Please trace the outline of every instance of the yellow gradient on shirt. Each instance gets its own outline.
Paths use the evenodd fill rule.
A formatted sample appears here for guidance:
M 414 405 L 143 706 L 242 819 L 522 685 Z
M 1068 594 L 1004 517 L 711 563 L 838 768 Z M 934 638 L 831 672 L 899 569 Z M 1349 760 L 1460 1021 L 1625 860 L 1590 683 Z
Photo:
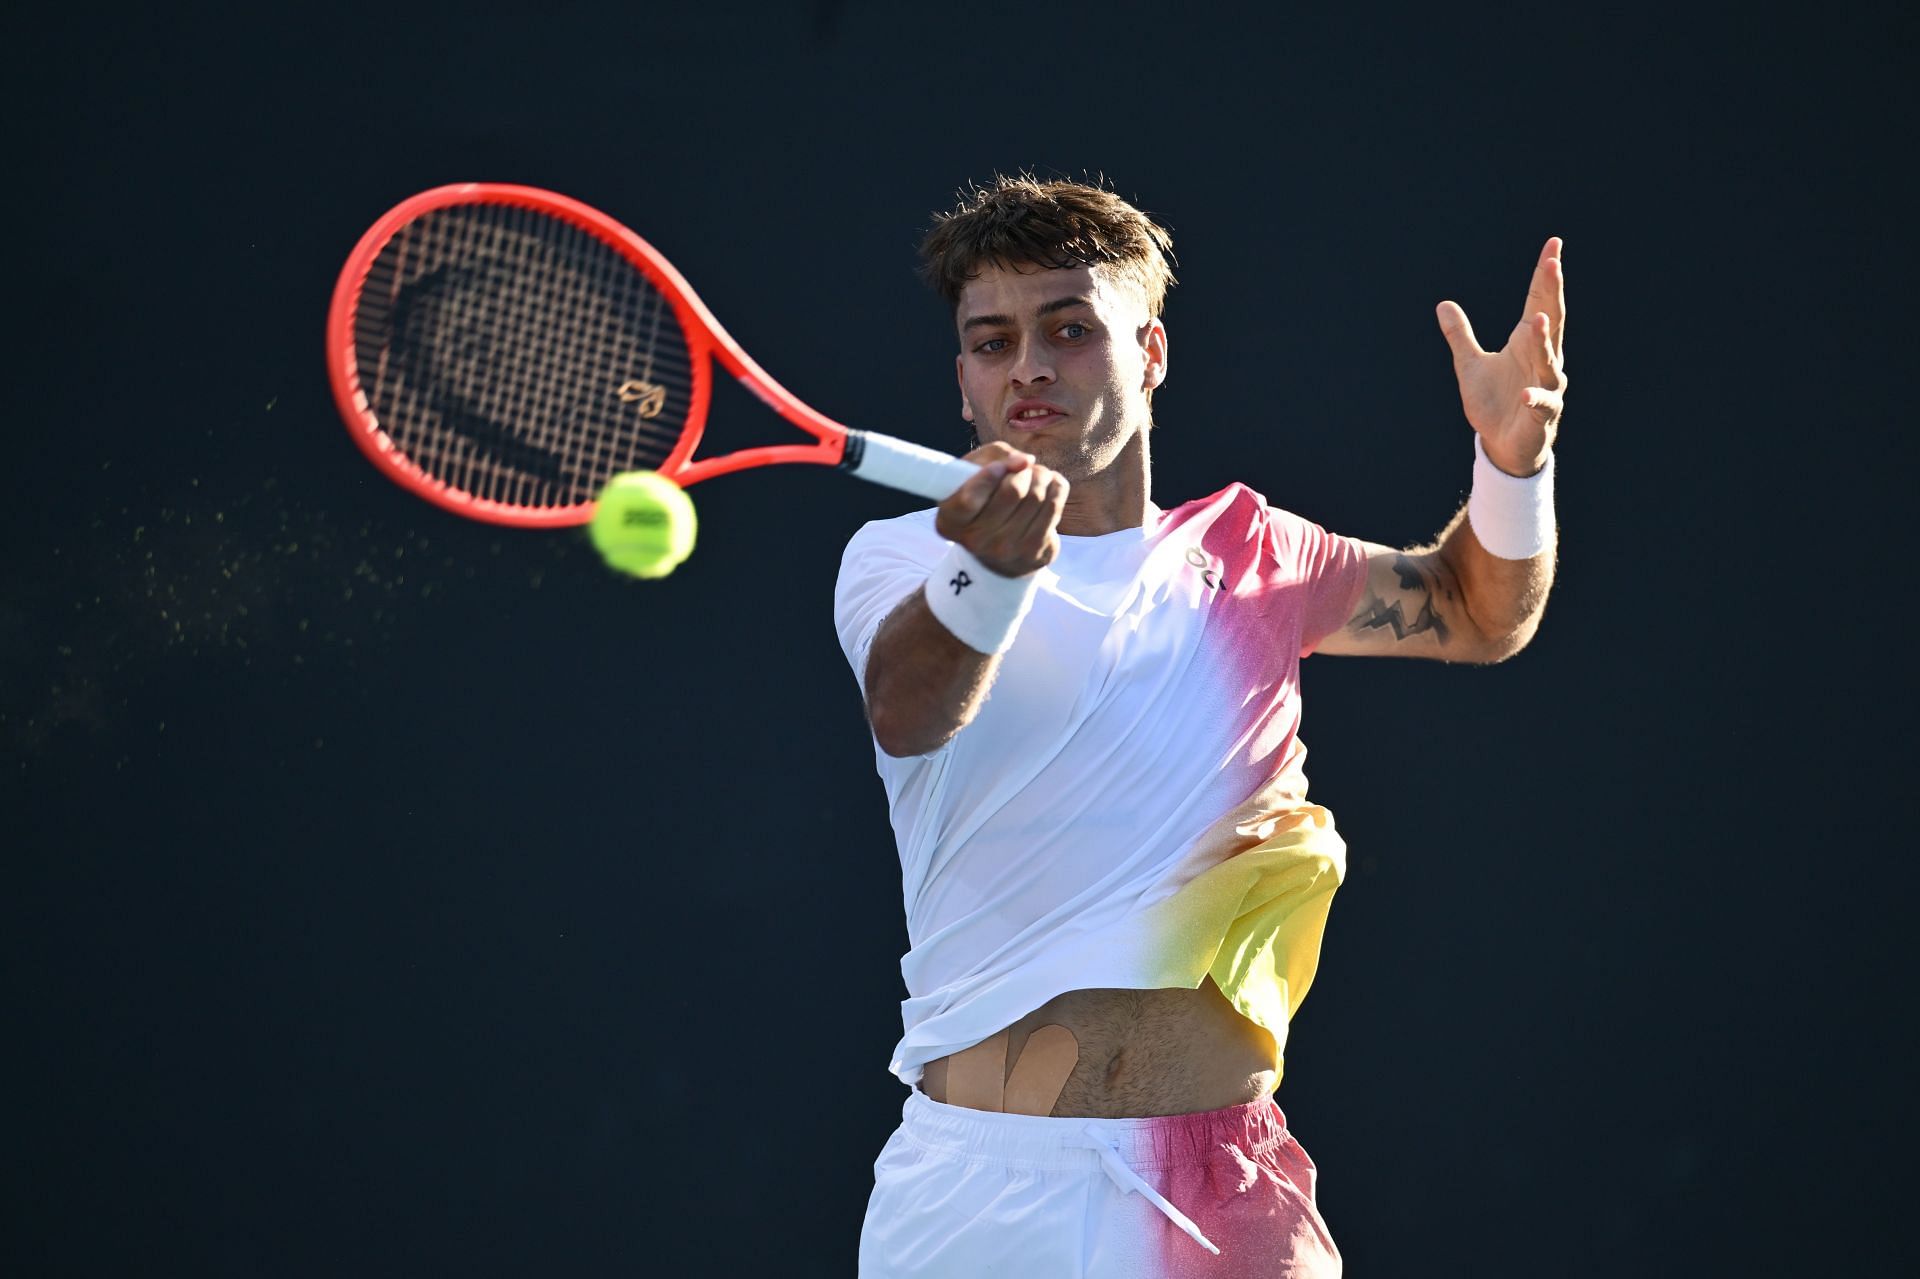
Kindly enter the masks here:
M 1327 808 L 1304 805 L 1261 823 L 1272 828 L 1264 839 L 1202 871 L 1169 897 L 1143 911 L 1140 922 L 1160 942 L 1170 976 L 1193 988 L 1208 974 L 1240 1013 L 1272 1033 L 1278 1050 L 1284 1047 L 1289 1022 L 1309 989 L 1317 969 L 1331 899 L 1343 876 L 1346 850 Z

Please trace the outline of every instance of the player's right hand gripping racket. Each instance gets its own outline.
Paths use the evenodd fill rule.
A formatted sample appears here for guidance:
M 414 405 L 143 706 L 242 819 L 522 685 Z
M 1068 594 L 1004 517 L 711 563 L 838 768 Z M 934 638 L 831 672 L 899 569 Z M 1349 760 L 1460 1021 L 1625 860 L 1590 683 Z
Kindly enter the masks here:
M 777 463 L 819 463 L 935 501 L 944 500 L 978 469 L 956 457 L 880 434 L 848 429 L 813 410 L 771 379 L 725 332 L 674 267 L 638 235 L 587 205 L 544 190 L 501 184 L 462 184 L 429 190 L 394 207 L 364 234 L 338 278 L 328 321 L 328 363 L 336 401 L 359 448 L 390 478 L 449 511 L 492 523 L 534 527 L 578 526 L 591 520 L 595 498 L 610 477 L 630 470 L 655 470 L 684 486 L 721 474 Z M 815 441 L 752 448 L 694 461 L 706 419 L 714 360 Z

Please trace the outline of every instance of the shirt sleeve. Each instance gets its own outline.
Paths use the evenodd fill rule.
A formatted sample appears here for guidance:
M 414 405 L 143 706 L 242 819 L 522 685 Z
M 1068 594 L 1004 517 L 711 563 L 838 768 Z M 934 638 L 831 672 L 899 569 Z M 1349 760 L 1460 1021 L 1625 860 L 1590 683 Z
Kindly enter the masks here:
M 1301 588 L 1301 657 L 1307 656 L 1352 616 L 1367 579 L 1369 551 L 1364 541 L 1335 533 L 1288 511 L 1268 506 L 1268 537 L 1282 576 Z
M 881 623 L 913 591 L 921 588 L 946 544 L 930 526 L 919 528 L 909 518 L 871 522 L 856 532 L 844 551 L 834 595 L 834 616 L 840 644 L 864 695 L 866 668 L 872 641 Z

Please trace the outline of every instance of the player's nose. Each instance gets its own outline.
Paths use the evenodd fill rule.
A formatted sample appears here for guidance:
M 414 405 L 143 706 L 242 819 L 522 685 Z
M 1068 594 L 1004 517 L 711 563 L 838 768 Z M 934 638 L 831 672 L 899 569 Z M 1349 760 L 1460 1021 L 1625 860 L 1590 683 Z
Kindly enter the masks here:
M 1044 343 L 1024 339 L 1020 344 L 1010 370 L 1010 376 L 1015 383 L 1024 386 L 1053 381 L 1054 370 L 1050 355 Z

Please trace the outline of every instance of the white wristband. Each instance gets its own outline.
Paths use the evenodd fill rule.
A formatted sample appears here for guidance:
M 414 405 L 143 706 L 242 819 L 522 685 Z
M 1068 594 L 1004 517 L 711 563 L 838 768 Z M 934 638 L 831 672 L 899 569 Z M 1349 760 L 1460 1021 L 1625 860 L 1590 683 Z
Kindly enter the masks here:
M 1489 459 L 1476 432 L 1473 484 L 1468 504 L 1468 520 L 1477 539 L 1488 552 L 1499 559 L 1528 560 L 1553 548 L 1555 537 L 1553 494 L 1554 459 L 1550 448 L 1543 468 L 1532 477 L 1515 477 L 1499 469 Z
M 960 641 L 977 652 L 990 655 L 1004 654 L 1012 645 L 1014 637 L 1036 594 L 1038 573 L 1010 579 L 991 570 L 961 546 L 950 542 L 946 553 L 932 571 L 923 589 L 929 607 L 937 619 Z

